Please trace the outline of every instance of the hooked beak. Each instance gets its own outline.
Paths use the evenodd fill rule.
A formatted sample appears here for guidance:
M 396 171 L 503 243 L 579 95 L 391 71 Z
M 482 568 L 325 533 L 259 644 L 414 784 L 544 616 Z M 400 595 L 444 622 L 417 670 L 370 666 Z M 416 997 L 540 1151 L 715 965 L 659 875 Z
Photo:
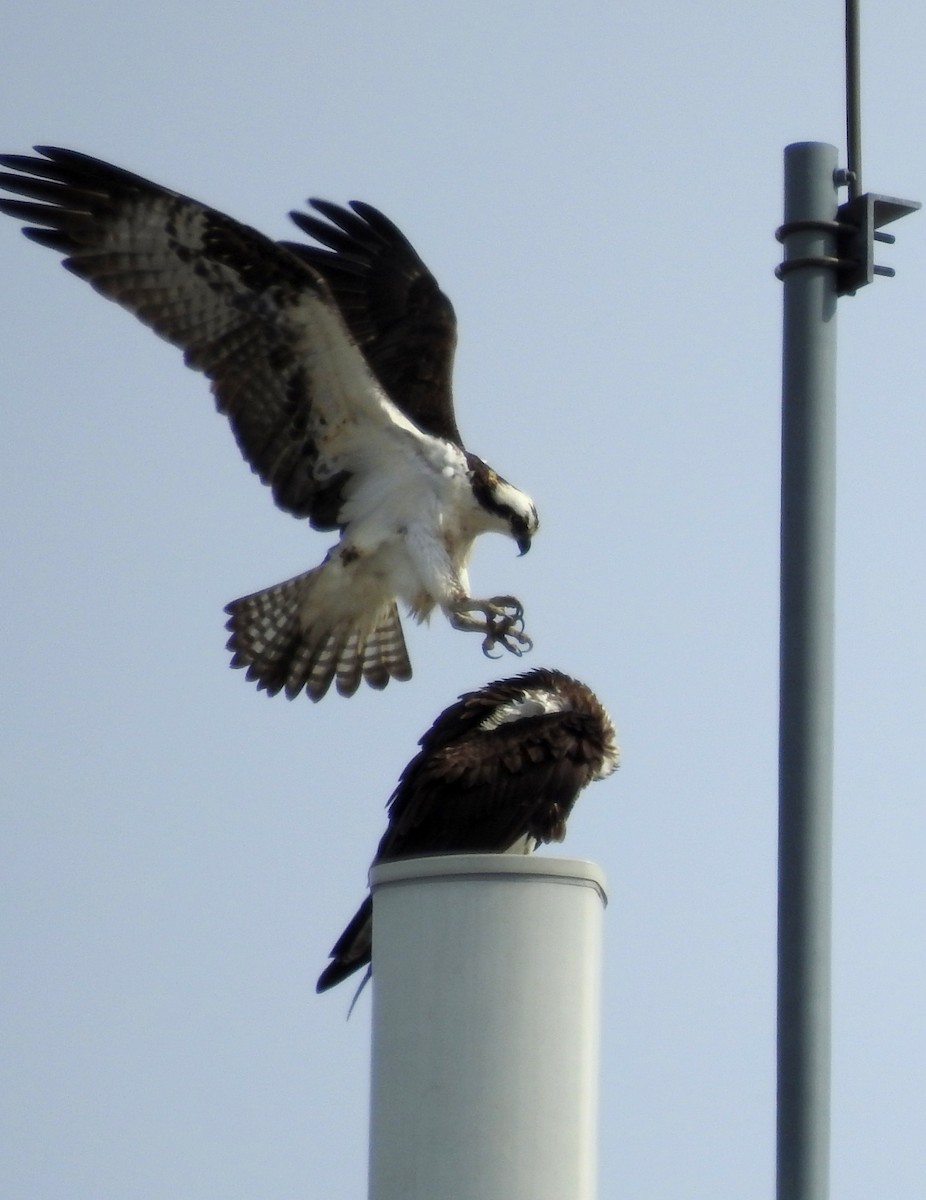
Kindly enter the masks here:
M 517 543 L 519 550 L 519 556 L 523 556 L 531 549 L 531 537 L 527 533 L 517 538 Z

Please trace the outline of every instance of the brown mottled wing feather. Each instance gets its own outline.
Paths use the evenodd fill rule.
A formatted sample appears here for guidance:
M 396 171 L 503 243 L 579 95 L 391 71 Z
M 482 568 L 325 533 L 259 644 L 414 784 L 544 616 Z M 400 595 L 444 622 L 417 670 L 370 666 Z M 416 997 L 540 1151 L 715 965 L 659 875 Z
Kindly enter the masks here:
M 595 769 L 584 748 L 594 734 L 593 719 L 584 713 L 556 713 L 523 718 L 511 724 L 474 733 L 463 741 L 419 756 L 408 766 L 391 801 L 389 827 L 379 846 L 377 860 L 422 854 L 505 851 L 527 833 L 542 842 L 563 840 L 566 820 L 580 791 L 592 779 Z
M 350 330 L 386 393 L 407 416 L 427 432 L 462 445 L 453 412 L 451 379 L 456 340 L 456 320 L 451 303 L 408 240 L 388 218 L 368 204 L 353 202 L 349 209 L 321 200 L 309 201 L 327 220 L 297 211 L 289 214 L 295 223 L 322 246 L 282 243 L 323 277 L 333 293 Z
M 588 714 L 558 713 L 521 719 L 509 726 L 472 733 L 464 741 L 421 753 L 407 766 L 390 801 L 388 828 L 379 845 L 374 862 L 421 854 L 505 852 L 527 834 L 540 842 L 563 840 L 565 823 L 581 789 L 590 781 L 600 760 L 590 761 L 583 749 L 593 719 Z M 367 897 L 329 954 L 332 960 L 319 977 L 316 989 L 322 993 L 372 961 L 372 901 Z
M 447 707 L 418 741 L 423 753 L 429 753 L 453 743 L 478 730 L 479 726 L 500 707 L 527 691 L 537 690 L 559 695 L 569 708 L 588 713 L 602 723 L 602 728 L 610 725 L 610 720 L 594 693 L 583 683 L 556 669 L 540 667 L 488 684 L 481 688 L 461 695 L 455 703 Z
M 211 378 L 218 408 L 227 414 L 243 456 L 271 489 L 278 506 L 325 529 L 336 526 L 345 475 L 323 462 L 309 426 L 312 406 L 311 380 L 307 378 L 305 348 L 313 334 L 303 302 L 308 295 L 335 312 L 335 304 L 323 280 L 303 261 L 265 236 L 196 201 L 93 158 L 60 148 L 36 147 L 44 157 L 1 156 L 0 163 L 19 174 L 0 174 L 0 188 L 29 197 L 28 201 L 0 200 L 0 210 L 32 224 L 26 236 L 65 255 L 65 266 L 184 351 L 187 363 Z M 339 318 L 346 355 L 354 354 L 373 387 L 367 367 Z
M 504 851 L 526 833 L 541 841 L 562 840 L 566 820 L 579 792 L 596 776 L 606 759 L 614 755 L 613 726 L 594 694 L 585 685 L 554 669 L 538 668 L 466 694 L 442 712 L 420 740 L 421 751 L 405 768 L 389 804 L 389 825 L 375 860 L 423 853 Z M 510 701 L 534 690 L 559 696 L 565 711 L 520 718 L 489 729 L 482 728 L 487 718 Z
M 441 713 L 420 741 L 421 750 L 405 769 L 390 801 L 388 830 L 381 841 L 374 862 L 421 854 L 505 852 L 527 835 L 541 842 L 563 839 L 566 821 L 583 786 L 614 771 L 619 759 L 613 724 L 594 694 L 583 684 L 555 670 L 540 668 L 468 693 Z M 368 896 L 331 951 L 331 960 L 318 980 L 317 991 L 325 991 L 372 961 L 372 902 Z M 531 716 L 519 715 L 484 729 L 487 718 L 504 716 L 506 705 L 523 701 L 526 693 L 559 701 L 560 710 Z

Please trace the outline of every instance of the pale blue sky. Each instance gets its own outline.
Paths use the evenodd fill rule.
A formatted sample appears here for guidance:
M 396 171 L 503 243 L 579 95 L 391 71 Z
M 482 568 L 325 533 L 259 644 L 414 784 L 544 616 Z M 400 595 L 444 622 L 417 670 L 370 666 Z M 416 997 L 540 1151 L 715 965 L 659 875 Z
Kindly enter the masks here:
M 601 862 L 607 875 L 600 1196 L 655 1200 L 738 1200 L 773 1196 L 774 1114 L 778 476 L 780 286 L 775 279 L 783 145 L 804 138 L 842 143 L 841 5 L 488 4 L 346 3 L 75 5 L 40 1 L 8 12 L 0 52 L 0 149 L 16 153 L 48 141 L 94 153 L 207 201 L 277 237 L 294 235 L 284 215 L 310 195 L 371 201 L 399 222 L 452 297 L 460 323 L 456 405 L 467 444 L 536 499 L 544 526 L 525 560 L 503 539 L 482 539 L 471 570 L 477 590 L 519 594 L 537 647 L 524 665 L 550 664 L 586 679 L 612 709 L 625 752 L 621 772 L 581 798 L 564 851 Z M 349 991 L 316 997 L 313 984 L 334 939 L 360 899 L 394 779 L 435 714 L 461 691 L 518 668 L 482 659 L 477 641 L 436 624 L 410 635 L 415 680 L 345 701 L 268 700 L 227 667 L 222 605 L 316 563 L 331 540 L 279 513 L 243 463 L 201 380 L 174 351 L 76 280 L 4 218 L 0 228 L 5 317 L 0 331 L 2 568 L 4 939 L 0 1193 L 21 1200 L 213 1200 L 366 1194 L 369 998 L 345 1021 Z M 899 272 L 840 305 L 839 492 L 834 962 L 833 1194 L 845 1200 L 922 1195 L 926 1185 L 925 808 L 920 784 L 926 687 L 924 292 L 926 225 L 920 215 L 898 225 L 899 245 L 880 252 Z M 924 14 L 887 0 L 864 23 L 865 188 L 926 201 Z

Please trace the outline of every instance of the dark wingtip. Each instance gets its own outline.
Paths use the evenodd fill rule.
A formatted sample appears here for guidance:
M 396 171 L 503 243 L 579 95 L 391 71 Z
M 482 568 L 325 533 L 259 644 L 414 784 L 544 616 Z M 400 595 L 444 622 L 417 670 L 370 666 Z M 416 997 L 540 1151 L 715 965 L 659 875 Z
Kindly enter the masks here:
M 332 962 L 320 978 L 316 986 L 316 993 L 324 992 L 351 974 L 360 967 L 361 963 L 354 964 L 350 969 L 344 971 L 343 964 L 336 962 Z M 349 1019 L 365 987 L 372 977 L 372 966 L 368 965 L 365 973 L 353 997 L 345 1019 Z M 341 968 L 340 974 L 326 983 L 326 976 L 333 968 Z
M 359 959 L 352 962 L 346 962 L 340 959 L 334 959 L 328 964 L 319 977 L 316 986 L 316 993 L 320 994 L 336 986 L 365 965 L 363 960 Z

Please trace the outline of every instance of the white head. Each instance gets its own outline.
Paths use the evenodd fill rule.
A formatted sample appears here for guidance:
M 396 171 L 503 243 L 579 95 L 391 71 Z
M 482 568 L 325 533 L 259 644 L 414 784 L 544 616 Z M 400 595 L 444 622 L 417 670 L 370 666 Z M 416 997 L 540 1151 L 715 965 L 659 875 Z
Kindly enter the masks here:
M 475 455 L 467 455 L 473 493 L 481 507 L 498 518 L 502 527 L 516 542 L 522 555 L 530 549 L 532 538 L 539 526 L 537 510 L 531 498 L 507 481 Z

